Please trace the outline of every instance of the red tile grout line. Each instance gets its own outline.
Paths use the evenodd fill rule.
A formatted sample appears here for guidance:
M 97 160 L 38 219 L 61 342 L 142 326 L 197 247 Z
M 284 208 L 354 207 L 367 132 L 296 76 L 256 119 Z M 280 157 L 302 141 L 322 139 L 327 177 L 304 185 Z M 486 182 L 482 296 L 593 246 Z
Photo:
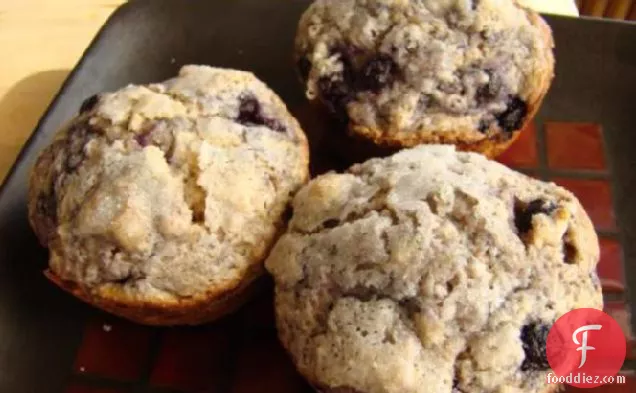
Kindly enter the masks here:
M 546 168 L 545 173 L 550 177 L 562 177 L 579 180 L 604 180 L 612 183 L 613 177 L 610 172 L 604 171 L 605 172 L 596 171 L 568 169 L 569 170 L 561 169 L 556 169 Z
M 537 177 L 538 173 L 538 169 L 534 168 L 527 168 L 509 167 L 512 169 L 517 172 L 524 174 L 531 177 Z
M 605 127 L 600 123 L 601 133 L 600 137 L 602 146 L 601 150 L 604 157 L 605 171 L 608 173 L 610 193 L 612 208 L 614 210 L 615 220 L 616 235 L 614 240 L 618 241 L 620 249 L 620 255 L 619 262 L 623 275 L 623 283 L 624 289 L 623 294 L 626 310 L 630 313 L 634 310 L 634 306 L 629 303 L 634 300 L 633 298 L 633 294 L 629 293 L 628 281 L 628 275 L 627 260 L 625 256 L 625 245 L 620 234 L 619 214 L 616 208 L 616 196 L 618 195 L 616 191 L 617 186 L 614 180 L 614 169 L 612 165 L 612 161 L 608 159 L 611 155 L 606 138 Z M 636 327 L 634 324 L 635 317 L 633 315 L 631 319 L 632 320 L 628 321 L 632 330 Z M 632 366 L 632 370 L 636 370 L 636 364 Z M 636 350 L 632 349 L 635 352 L 636 354 Z
M 78 354 L 83 344 L 84 337 L 86 334 L 86 327 L 90 320 L 90 316 L 85 313 L 84 317 L 82 322 L 81 333 L 75 345 L 73 352 L 73 357 L 70 364 L 68 366 L 68 370 L 67 375 L 65 379 L 66 381 L 65 386 L 69 386 L 75 378 L 77 374 L 74 369 L 75 362 Z
M 612 207 L 616 215 L 615 220 L 615 225 L 618 229 L 616 231 L 618 235 L 620 232 L 620 228 L 618 221 L 619 218 L 616 209 L 616 183 L 614 180 L 612 162 L 608 158 L 611 154 L 606 139 L 605 131 L 604 127 L 600 125 L 601 129 L 601 133 L 602 151 L 604 155 L 605 163 L 605 169 L 607 173 L 608 177 L 609 184 L 611 196 Z M 626 260 L 624 254 L 624 249 L 622 239 L 618 239 L 620 243 L 621 251 L 621 267 L 625 276 L 627 273 L 626 264 Z
M 602 296 L 603 294 L 603 300 L 604 304 L 620 302 L 622 302 L 626 304 L 628 303 L 627 301 L 625 292 L 609 292 L 603 291 Z
M 595 230 L 599 238 L 605 238 L 618 241 L 620 242 L 620 230 L 618 229 L 606 230 L 608 229 L 601 229 L 595 228 Z M 621 246 L 622 248 L 622 243 Z
M 566 178 L 576 180 L 587 180 L 606 181 L 613 184 L 613 178 L 610 173 L 600 172 L 594 172 L 570 170 L 552 170 L 547 168 L 543 171 L 539 168 L 527 168 L 512 166 L 508 167 L 517 172 L 536 177 L 543 172 L 543 173 L 548 181 L 552 178 Z
M 609 160 L 610 155 L 611 157 L 611 152 L 609 149 L 608 144 L 606 140 L 606 132 L 605 128 L 603 124 L 599 124 L 599 126 L 601 130 L 601 141 L 602 147 L 601 151 L 602 151 L 604 157 L 605 169 L 610 175 L 614 172 L 613 168 L 611 164 L 611 160 Z
M 548 180 L 549 171 L 548 169 L 547 146 L 546 138 L 545 127 L 546 122 L 539 123 L 535 121 L 535 131 L 537 155 L 537 166 L 536 171 L 538 178 L 544 180 Z
M 147 363 L 144 368 L 141 378 L 136 384 L 140 386 L 146 388 L 150 387 L 150 379 L 160 351 L 163 334 L 163 331 L 158 328 L 153 330 L 150 340 L 149 353 L 147 359 Z

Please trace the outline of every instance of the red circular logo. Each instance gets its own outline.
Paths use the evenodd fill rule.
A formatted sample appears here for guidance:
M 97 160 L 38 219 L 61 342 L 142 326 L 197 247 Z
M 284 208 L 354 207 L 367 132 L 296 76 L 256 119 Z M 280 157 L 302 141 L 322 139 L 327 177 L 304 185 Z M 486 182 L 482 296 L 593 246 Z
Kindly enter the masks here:
M 548 377 L 548 383 L 562 383 L 581 388 L 594 388 L 611 382 L 618 373 L 624 362 L 626 354 L 626 341 L 620 325 L 609 315 L 597 309 L 584 308 L 571 311 L 559 318 L 549 332 L 546 345 L 546 355 L 553 372 Z

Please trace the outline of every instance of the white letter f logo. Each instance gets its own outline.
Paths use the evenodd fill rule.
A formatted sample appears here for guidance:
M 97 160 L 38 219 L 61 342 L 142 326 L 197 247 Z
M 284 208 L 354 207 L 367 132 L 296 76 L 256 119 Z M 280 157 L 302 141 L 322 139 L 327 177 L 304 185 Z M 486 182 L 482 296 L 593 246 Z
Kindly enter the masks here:
M 586 360 L 586 355 L 587 351 L 591 350 L 595 350 L 595 348 L 591 346 L 587 346 L 588 334 L 588 330 L 601 330 L 602 325 L 585 325 L 575 330 L 572 336 L 572 339 L 574 343 L 581 346 L 576 349 L 582 352 L 581 362 L 578 368 L 580 369 L 585 364 Z M 582 337 L 582 344 L 578 341 L 577 336 L 579 332 L 583 332 Z

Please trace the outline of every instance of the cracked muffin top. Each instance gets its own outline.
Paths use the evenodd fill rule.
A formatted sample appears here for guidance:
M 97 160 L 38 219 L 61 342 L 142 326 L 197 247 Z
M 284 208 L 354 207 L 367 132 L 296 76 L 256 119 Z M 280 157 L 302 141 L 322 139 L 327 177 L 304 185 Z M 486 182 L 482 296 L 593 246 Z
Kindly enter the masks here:
M 586 307 L 602 309 L 602 296 L 596 268 L 599 257 L 598 240 L 590 220 L 575 197 L 563 188 L 527 177 L 477 154 L 456 152 L 453 146 L 428 145 L 400 152 L 392 157 L 367 161 L 341 174 L 330 173 L 317 178 L 301 189 L 293 201 L 294 213 L 287 232 L 279 241 L 265 263 L 276 281 L 276 311 L 280 337 L 299 369 L 320 391 L 336 393 L 435 393 L 548 392 L 545 377 L 549 369 L 544 346 L 549 328 L 561 315 L 573 309 Z
M 166 305 L 217 297 L 238 286 L 249 271 L 262 270 L 262 261 L 285 223 L 283 214 L 293 193 L 308 179 L 308 153 L 306 139 L 299 125 L 276 95 L 251 73 L 203 66 L 184 66 L 176 78 L 160 83 L 143 86 L 132 85 L 115 92 L 92 97 L 83 104 L 79 115 L 68 124 L 37 160 L 30 182 L 29 205 L 30 221 L 42 244 L 50 248 L 50 270 L 62 281 L 69 281 L 80 287 L 87 297 Z
M 296 40 L 295 54 L 299 70 L 306 83 L 307 96 L 311 99 L 320 98 L 333 112 L 349 120 L 349 125 L 354 132 L 383 144 L 410 146 L 421 143 L 475 143 L 490 138 L 509 139 L 536 111 L 552 80 L 554 67 L 553 42 L 550 29 L 537 13 L 522 7 L 512 0 L 316 0 L 301 18 Z

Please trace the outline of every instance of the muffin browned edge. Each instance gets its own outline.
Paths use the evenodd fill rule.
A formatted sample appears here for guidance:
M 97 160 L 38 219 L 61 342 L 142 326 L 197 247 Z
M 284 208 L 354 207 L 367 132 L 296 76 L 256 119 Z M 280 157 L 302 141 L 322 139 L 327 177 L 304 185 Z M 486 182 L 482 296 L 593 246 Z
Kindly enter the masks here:
M 93 293 L 87 288 L 75 282 L 63 280 L 50 269 L 45 270 L 44 274 L 51 281 L 61 288 L 83 301 L 102 310 L 140 324 L 155 326 L 190 325 L 197 325 L 214 321 L 235 311 L 248 301 L 260 290 L 263 270 L 258 263 L 242 280 L 238 280 L 220 290 L 207 292 L 205 295 L 173 302 L 144 301 L 127 299 L 111 295 L 107 296 Z

